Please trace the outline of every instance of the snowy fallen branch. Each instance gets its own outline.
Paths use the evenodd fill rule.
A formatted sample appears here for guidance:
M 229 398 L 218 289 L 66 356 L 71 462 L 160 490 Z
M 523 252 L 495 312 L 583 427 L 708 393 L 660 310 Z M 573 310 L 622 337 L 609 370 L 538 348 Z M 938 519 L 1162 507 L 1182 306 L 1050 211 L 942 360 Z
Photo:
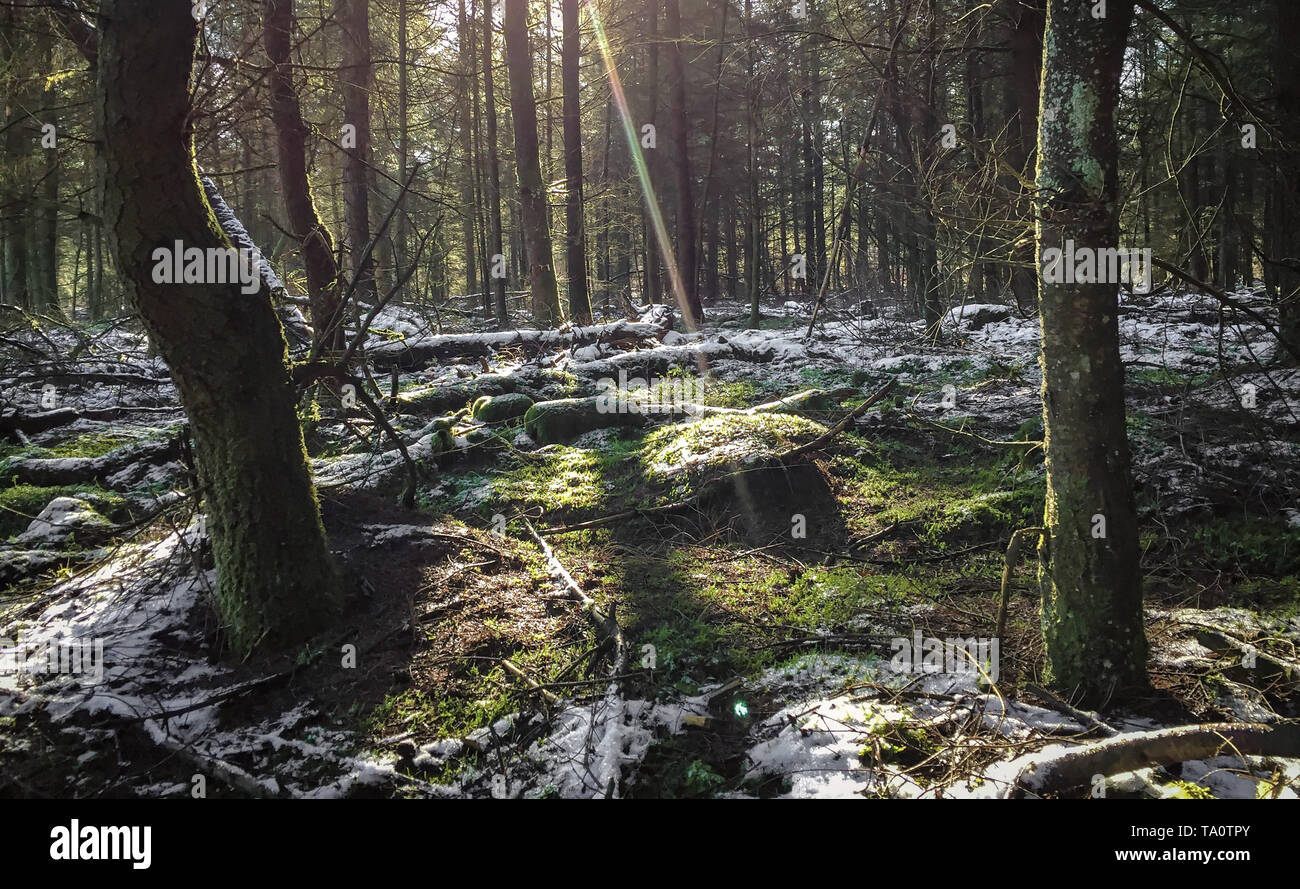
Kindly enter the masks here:
M 1090 746 L 1070 750 L 1026 765 L 1007 789 L 1004 798 L 1022 798 L 1031 793 L 1037 795 L 1091 784 L 1093 777 L 1213 757 L 1225 753 L 1243 756 L 1300 757 L 1300 723 L 1290 722 L 1274 725 L 1221 723 L 1178 727 L 1118 736 Z

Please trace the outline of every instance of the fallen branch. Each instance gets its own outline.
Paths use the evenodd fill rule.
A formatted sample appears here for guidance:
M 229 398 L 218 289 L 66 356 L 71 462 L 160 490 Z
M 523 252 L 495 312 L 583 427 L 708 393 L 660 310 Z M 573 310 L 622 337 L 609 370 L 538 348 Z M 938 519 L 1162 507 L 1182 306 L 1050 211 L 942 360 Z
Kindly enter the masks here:
M 508 659 L 502 659 L 500 663 L 504 669 L 519 679 L 532 691 L 540 695 L 548 707 L 559 707 L 560 699 L 530 677 L 520 668 Z
M 896 378 L 892 378 L 879 389 L 828 431 L 810 442 L 792 449 L 779 456 L 778 461 L 783 462 L 806 453 L 820 449 L 825 446 L 868 410 L 886 396 L 896 384 Z
M 614 646 L 614 655 L 611 677 L 624 673 L 628 655 L 627 648 L 623 633 L 613 613 L 607 615 L 599 609 L 594 601 L 579 586 L 526 516 L 519 516 L 546 558 L 549 571 L 564 585 L 570 599 L 580 604 L 584 613 L 593 624 L 600 639 Z
M 1102 720 L 1094 713 L 1079 710 L 1050 691 L 1032 683 L 1026 683 L 1026 689 L 1041 699 L 1051 704 L 1053 708 L 1069 716 L 1080 724 L 1089 726 L 1096 729 L 1106 736 L 1111 738 L 1120 734 L 1117 730 Z
M 1300 757 L 1300 722 L 1289 722 L 1275 725 L 1225 723 L 1185 726 L 1119 736 L 1027 765 L 1017 776 L 1005 793 L 1003 798 L 1021 798 L 1030 793 L 1038 795 L 1088 785 L 1099 775 L 1107 775 L 1219 756 L 1226 750 L 1237 756 L 1269 756 Z
M 0 416 L 0 434 L 12 438 L 18 433 L 29 435 L 43 432 L 84 419 L 91 420 L 107 420 L 120 418 L 123 414 L 140 413 L 175 413 L 180 411 L 180 406 L 166 406 L 162 407 L 120 407 L 93 409 L 62 408 L 54 410 L 28 414 L 13 411 Z
M 1045 529 L 1040 527 L 1033 528 L 1023 528 L 1013 532 L 1005 555 L 1001 586 L 999 615 L 996 632 L 996 638 L 1002 641 L 1009 608 L 1009 590 L 1013 567 L 1018 558 L 1024 541 L 1028 536 L 1033 535 L 1036 539 L 1046 533 Z

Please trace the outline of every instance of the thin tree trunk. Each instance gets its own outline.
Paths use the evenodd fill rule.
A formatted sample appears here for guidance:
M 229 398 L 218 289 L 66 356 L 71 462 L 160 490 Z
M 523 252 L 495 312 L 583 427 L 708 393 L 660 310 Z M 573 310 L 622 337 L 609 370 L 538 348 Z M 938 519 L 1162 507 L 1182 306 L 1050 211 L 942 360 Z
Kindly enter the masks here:
M 472 120 L 470 77 L 474 65 L 469 39 L 469 28 L 465 0 L 458 0 L 458 35 L 460 66 L 459 88 L 460 104 L 459 136 L 464 165 L 460 182 L 461 202 L 462 244 L 465 266 L 465 294 L 474 294 L 477 289 L 474 222 L 475 209 L 473 179 Z
M 496 315 L 498 324 L 504 330 L 509 324 L 505 275 L 496 273 L 503 270 L 505 260 L 504 253 L 501 207 L 500 172 L 493 64 L 493 3 L 489 0 L 483 0 L 483 61 L 485 122 L 488 159 L 487 198 L 491 231 L 490 245 L 493 255 L 489 259 L 487 275 L 494 282 Z
M 293 82 L 290 54 L 294 21 L 293 0 L 263 0 L 263 24 L 265 48 L 271 64 L 267 74 L 272 118 L 277 134 L 278 171 L 290 228 L 299 244 L 305 269 L 313 325 L 318 346 L 328 350 L 342 349 L 343 338 L 339 275 L 331 236 L 320 220 L 313 202 L 307 168 L 307 130 Z
M 340 70 L 345 124 L 354 127 L 355 144 L 344 143 L 346 158 L 343 172 L 344 204 L 351 272 L 356 281 L 355 291 L 358 298 L 369 302 L 376 298 L 374 255 L 370 248 L 371 121 L 369 97 L 373 84 L 368 0 L 338 0 L 337 12 L 342 36 L 342 66 Z
M 579 87 L 580 45 L 579 16 L 579 0 L 562 0 L 562 22 L 563 36 L 562 59 L 563 102 L 566 191 L 566 257 L 569 292 L 569 314 L 574 323 L 585 324 L 591 322 L 591 310 L 585 264 L 586 260 L 581 132 L 581 109 Z
M 648 304 L 656 304 L 663 301 L 663 292 L 661 262 L 661 252 L 648 207 L 642 210 L 642 234 L 645 258 L 645 297 Z M 659 47 L 658 8 L 661 0 L 646 0 L 648 15 L 648 69 L 647 78 L 648 100 L 648 124 L 658 127 Z M 659 148 L 654 148 L 644 155 L 652 194 L 645 196 L 647 202 L 658 197 Z
M 687 329 L 693 329 L 704 318 L 698 290 L 698 238 L 687 132 L 686 107 L 686 73 L 682 47 L 679 0 L 665 0 L 665 23 L 667 37 L 673 41 L 670 62 L 672 73 L 670 96 L 670 135 L 673 146 L 677 201 L 677 252 L 679 293 L 675 294 Z
M 542 177 L 539 156 L 537 108 L 533 91 L 532 58 L 527 25 L 528 0 L 505 0 L 504 32 L 510 85 L 515 150 L 520 194 L 520 212 L 528 263 L 534 322 L 542 327 L 554 326 L 559 320 L 558 294 L 552 255 L 552 242 L 549 229 L 546 187 Z

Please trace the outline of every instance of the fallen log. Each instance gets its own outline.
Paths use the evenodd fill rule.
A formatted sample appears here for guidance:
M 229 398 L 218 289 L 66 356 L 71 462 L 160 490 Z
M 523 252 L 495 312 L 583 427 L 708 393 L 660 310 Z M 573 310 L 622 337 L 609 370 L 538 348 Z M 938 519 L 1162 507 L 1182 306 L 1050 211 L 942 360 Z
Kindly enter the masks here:
M 524 430 L 541 444 L 565 442 L 585 433 L 599 429 L 619 427 L 634 428 L 646 425 L 646 414 L 631 410 L 626 399 L 614 405 L 607 404 L 603 395 L 586 398 L 553 400 L 534 403 L 524 414 Z
M 484 374 L 460 382 L 409 390 L 399 393 L 394 402 L 403 410 L 415 410 L 422 413 L 444 413 L 457 410 L 486 396 L 495 396 L 513 393 L 516 389 L 516 380 L 511 376 L 499 374 Z
M 152 441 L 120 448 L 98 457 L 90 458 L 21 458 L 8 461 L 4 468 L 4 477 L 7 482 L 43 487 L 67 486 L 94 483 L 114 490 L 111 477 L 137 463 L 159 464 L 179 458 L 183 451 L 179 436 L 167 440 Z
M 1122 735 L 1085 747 L 1070 750 L 1054 757 L 1029 764 L 1020 772 L 1004 794 L 1004 798 L 1022 798 L 1028 794 L 1040 795 L 1089 785 L 1097 775 L 1109 775 L 1224 755 L 1300 757 L 1300 721 L 1273 725 L 1224 723 L 1186 726 Z
M 395 365 L 406 370 L 421 369 L 431 363 L 491 356 L 504 349 L 520 349 L 532 355 L 544 351 L 616 341 L 625 346 L 658 339 L 668 331 L 665 326 L 644 322 L 617 321 L 613 323 L 556 330 L 528 329 L 470 334 L 449 334 L 421 337 L 414 340 L 383 343 L 367 349 L 367 355 L 379 370 L 386 370 Z
M 50 371 L 46 373 L 29 373 L 7 378 L 3 381 L 5 385 L 14 385 L 28 383 L 52 383 L 59 382 L 72 384 L 101 383 L 113 385 L 128 385 L 155 386 L 168 385 L 173 381 L 168 377 L 151 377 L 140 374 L 126 373 Z
M 37 434 L 84 419 L 97 421 L 117 419 L 125 414 L 140 413 L 174 413 L 180 410 L 179 405 L 162 407 L 121 407 L 90 409 L 61 408 L 49 411 L 27 414 L 14 411 L 0 415 L 0 434 L 15 440 L 18 439 L 16 433 L 27 435 Z

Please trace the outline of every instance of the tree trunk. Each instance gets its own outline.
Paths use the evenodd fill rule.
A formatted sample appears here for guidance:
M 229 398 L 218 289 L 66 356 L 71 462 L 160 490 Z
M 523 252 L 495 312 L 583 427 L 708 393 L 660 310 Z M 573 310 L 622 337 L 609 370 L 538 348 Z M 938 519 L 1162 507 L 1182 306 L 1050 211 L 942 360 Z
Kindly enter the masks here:
M 1045 0 L 1008 0 L 1013 26 L 1009 40 L 1011 49 L 1011 72 L 1007 80 L 1007 112 L 1015 116 L 1007 159 L 1011 166 L 1032 180 L 1037 147 L 1039 104 L 1039 75 L 1042 63 L 1043 33 L 1045 17 Z M 1036 275 L 1028 190 L 1013 181 L 1007 187 L 1020 193 L 1014 218 L 1020 224 L 1013 234 L 1010 258 L 1012 262 L 1011 287 L 1017 307 L 1026 312 L 1035 302 Z
M 1040 271 L 1040 303 L 1047 490 L 1045 517 L 1046 538 L 1040 552 L 1043 627 L 1048 681 L 1094 706 L 1146 686 L 1146 656 L 1136 516 L 1125 422 L 1124 383 L 1118 336 L 1117 283 L 1050 283 Z M 1094 19 L 1089 6 L 1068 0 L 1048 0 L 1042 105 L 1057 112 L 1041 118 L 1037 186 L 1039 197 L 1038 256 L 1073 239 L 1076 251 L 1118 247 L 1117 183 L 1118 151 L 1114 117 L 1133 2 L 1110 2 L 1107 17 Z
M 645 196 L 642 214 L 642 232 L 645 256 L 644 294 L 647 304 L 662 303 L 663 295 L 661 264 L 661 251 L 648 204 L 657 198 L 658 191 L 659 149 L 655 147 L 644 154 L 647 175 L 651 186 L 651 193 Z M 658 127 L 659 50 L 658 9 L 661 0 L 646 0 L 648 19 L 648 71 L 647 75 L 648 107 L 646 123 Z
M 461 198 L 462 246 L 465 265 L 465 294 L 477 293 L 474 220 L 475 210 L 473 173 L 474 161 L 471 136 L 473 109 L 471 103 L 471 75 L 474 64 L 470 45 L 468 19 L 464 0 L 458 0 L 458 23 L 457 34 L 460 63 L 459 89 L 460 95 L 460 125 L 459 136 L 464 165 L 460 186 Z
M 342 319 L 338 269 L 334 257 L 332 237 L 319 219 L 312 197 L 307 166 L 307 130 L 293 82 L 290 55 L 294 20 L 292 0 L 263 0 L 263 21 L 265 48 L 271 64 L 267 76 L 272 117 L 277 133 L 278 169 L 290 228 L 299 244 L 305 269 L 313 325 L 318 346 L 328 350 L 340 350 L 343 344 Z
M 761 205 L 760 181 L 757 160 L 758 127 L 757 123 L 758 101 L 755 72 L 756 62 L 755 38 L 753 28 L 752 0 L 745 0 L 745 15 L 747 78 L 746 84 L 747 162 L 749 193 L 749 204 L 746 228 L 746 246 L 745 271 L 750 313 L 749 327 L 757 329 L 760 323 L 760 263 Z
M 17 14 L 13 4 L 5 4 L 0 13 L 0 73 L 7 95 L 5 103 L 1 131 L 5 150 L 5 165 L 0 174 L 3 178 L 3 188 L 0 192 L 0 221 L 6 228 L 4 241 L 5 299 L 11 304 L 27 308 L 38 308 L 28 266 L 28 221 L 31 211 L 31 193 L 30 156 L 39 138 L 39 126 L 34 129 L 28 117 L 33 99 L 25 84 L 19 86 L 25 77 L 20 55 L 26 42 L 17 22 Z
M 38 304 L 59 309 L 58 268 L 58 228 L 60 161 L 56 137 L 56 148 L 38 148 L 44 162 L 41 174 L 41 189 L 33 226 L 32 283 Z M 47 75 L 54 75 L 54 60 L 52 34 L 42 26 L 35 35 L 35 57 L 38 64 L 42 83 L 40 107 L 45 110 L 40 120 L 34 122 L 37 133 L 45 123 L 57 123 L 55 108 L 59 105 L 58 88 Z
M 483 0 L 483 58 L 485 129 L 488 164 L 487 189 L 487 199 L 491 229 L 490 238 L 491 255 L 486 273 L 493 282 L 495 294 L 495 306 L 498 325 L 504 330 L 509 323 L 506 295 L 506 278 L 504 274 L 496 274 L 494 268 L 498 262 L 504 264 L 504 251 L 501 208 L 500 173 L 493 62 L 493 3 L 489 0 Z
M 197 29 L 189 0 L 103 0 L 100 18 L 98 96 L 102 150 L 99 174 L 112 248 L 132 302 L 169 367 L 193 429 L 218 577 L 217 605 L 232 647 L 243 654 L 264 640 L 275 644 L 298 642 L 324 627 L 336 607 L 338 585 L 322 525 L 296 413 L 285 338 L 265 288 L 246 296 L 238 285 L 153 283 L 154 248 L 177 241 L 202 249 L 229 247 L 197 180 L 190 130 L 190 79 Z
M 1300 27 L 1300 7 L 1291 0 L 1274 0 L 1272 64 L 1277 91 L 1276 124 L 1283 136 L 1284 145 L 1269 149 L 1273 175 L 1272 196 L 1276 210 L 1276 222 L 1270 237 L 1269 266 L 1275 275 L 1281 332 L 1289 343 L 1300 343 L 1300 148 L 1300 65 L 1295 48 L 1296 29 Z
M 372 303 L 376 296 L 373 252 L 366 256 L 371 238 L 369 189 L 371 150 L 371 127 L 369 95 L 373 85 L 368 0 L 338 0 L 337 13 L 341 31 L 342 61 L 340 72 L 345 125 L 356 129 L 345 132 L 343 144 L 346 157 L 344 168 L 344 204 L 351 271 L 356 281 L 355 291 L 358 298 Z
M 585 263 L 586 259 L 581 131 L 581 109 L 579 87 L 580 43 L 579 18 L 579 0 L 563 0 L 562 9 L 563 44 L 562 49 L 562 73 L 566 195 L 566 258 L 569 293 L 569 314 L 574 323 L 587 324 L 592 320 Z
M 534 322 L 541 327 L 555 326 L 559 319 L 558 295 L 552 255 L 552 242 L 548 224 L 547 194 L 540 167 L 537 111 L 532 78 L 532 57 L 527 26 L 528 0 L 505 0 L 504 34 L 509 75 L 516 161 L 520 194 L 520 212 L 528 263 Z

